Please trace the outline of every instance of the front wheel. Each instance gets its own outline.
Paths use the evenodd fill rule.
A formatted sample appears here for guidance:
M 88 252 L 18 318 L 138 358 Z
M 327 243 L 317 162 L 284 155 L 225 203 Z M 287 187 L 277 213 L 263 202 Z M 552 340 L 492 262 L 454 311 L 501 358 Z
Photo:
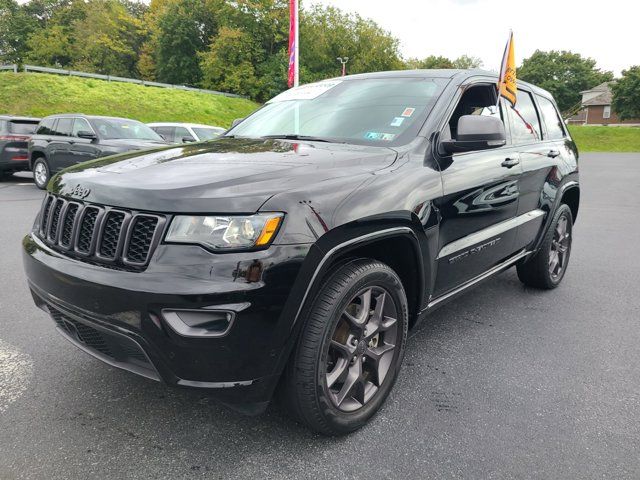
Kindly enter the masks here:
M 326 280 L 312 307 L 295 351 L 285 374 L 285 399 L 295 417 L 314 430 L 327 435 L 339 435 L 351 432 L 363 426 L 379 409 L 391 390 L 399 372 L 404 355 L 408 322 L 408 308 L 405 292 L 399 276 L 389 266 L 374 260 L 356 260 L 344 265 Z
M 571 210 L 566 204 L 562 204 L 558 208 L 547 232 L 537 253 L 530 259 L 524 263 L 517 265 L 517 273 L 520 280 L 527 286 L 544 289 L 552 289 L 557 287 L 563 278 L 568 266 L 571 251 L 573 218 Z
M 39 158 L 34 161 L 33 168 L 34 181 L 37 187 L 42 190 L 46 189 L 50 176 L 49 168 L 45 159 L 43 158 Z

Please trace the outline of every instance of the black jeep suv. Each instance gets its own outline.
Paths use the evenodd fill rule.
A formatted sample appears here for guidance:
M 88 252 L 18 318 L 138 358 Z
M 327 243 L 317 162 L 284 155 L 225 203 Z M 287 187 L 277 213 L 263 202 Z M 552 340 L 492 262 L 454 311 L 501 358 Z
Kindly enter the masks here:
M 431 70 L 362 74 L 304 86 L 284 92 L 213 142 L 178 146 L 147 153 L 127 153 L 69 168 L 52 180 L 32 232 L 24 238 L 24 266 L 36 304 L 51 315 L 60 333 L 76 346 L 110 364 L 173 385 L 210 389 L 222 401 L 248 413 L 261 413 L 277 390 L 294 416 L 320 433 L 341 434 L 360 428 L 382 405 L 400 372 L 408 331 L 436 308 L 472 286 L 514 265 L 524 284 L 549 290 L 559 285 L 567 269 L 579 197 L 576 148 L 549 93 L 520 82 L 515 109 L 496 98 L 496 75 L 481 71 Z
M 38 125 L 39 119 L 35 118 L 6 115 L 0 115 L 0 181 L 7 174 L 12 174 L 13 172 L 29 170 L 27 151 L 28 142 Z
M 44 190 L 51 176 L 65 168 L 79 163 L 114 154 L 135 150 L 148 149 L 169 144 L 143 123 L 129 119 L 111 117 L 89 116 L 81 114 L 62 114 L 47 117 L 42 120 L 28 147 L 29 167 L 33 170 L 35 185 Z

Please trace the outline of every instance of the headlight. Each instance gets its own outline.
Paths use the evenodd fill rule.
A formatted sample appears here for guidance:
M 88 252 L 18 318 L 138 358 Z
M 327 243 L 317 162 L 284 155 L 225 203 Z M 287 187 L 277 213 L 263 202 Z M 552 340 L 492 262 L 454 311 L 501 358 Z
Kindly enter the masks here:
M 267 246 L 271 243 L 282 221 L 284 215 L 280 213 L 265 213 L 248 216 L 177 216 L 173 218 L 165 240 L 167 242 L 197 244 L 215 250 L 248 249 Z

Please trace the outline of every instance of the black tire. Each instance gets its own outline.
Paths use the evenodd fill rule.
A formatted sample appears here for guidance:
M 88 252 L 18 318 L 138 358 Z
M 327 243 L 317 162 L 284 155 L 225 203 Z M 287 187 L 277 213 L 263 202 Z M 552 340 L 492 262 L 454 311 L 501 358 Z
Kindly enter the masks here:
M 569 262 L 571 251 L 573 218 L 571 210 L 567 204 L 561 204 L 556 211 L 552 221 L 539 249 L 536 254 L 525 262 L 517 265 L 517 273 L 520 280 L 527 286 L 542 289 L 552 289 L 557 287 L 565 275 Z M 566 225 L 564 238 L 560 233 L 563 223 Z M 554 268 L 554 258 L 558 260 Z
M 50 177 L 50 170 L 47 162 L 45 158 L 39 156 L 34 162 L 32 168 L 34 178 L 34 182 L 37 187 L 42 190 L 45 190 L 49 181 Z M 44 173 L 40 173 L 42 168 Z
M 343 435 L 361 428 L 379 410 L 392 388 L 402 365 L 407 335 L 408 309 L 405 291 L 398 275 L 388 266 L 375 260 L 361 259 L 351 261 L 339 268 L 324 281 L 322 288 L 312 305 L 294 352 L 285 372 L 283 393 L 285 402 L 292 415 L 312 429 L 326 435 Z M 340 370 L 346 373 L 342 384 L 337 374 Z M 351 374 L 358 369 L 360 373 L 357 381 Z M 353 321 L 363 319 L 363 325 Z M 330 386 L 330 374 L 335 379 Z M 393 323 L 393 311 L 397 318 Z M 354 350 L 350 354 L 345 348 Z M 360 331 L 360 337 L 353 333 Z

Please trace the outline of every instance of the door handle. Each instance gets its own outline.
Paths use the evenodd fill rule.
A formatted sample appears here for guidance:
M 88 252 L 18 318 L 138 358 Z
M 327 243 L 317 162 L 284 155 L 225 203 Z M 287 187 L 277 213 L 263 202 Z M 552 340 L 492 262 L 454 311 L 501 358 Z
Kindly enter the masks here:
M 511 168 L 519 164 L 520 160 L 517 158 L 506 158 L 501 164 L 501 166 L 507 168 Z
M 560 154 L 561 153 L 557 150 L 550 150 L 547 154 L 547 156 L 551 158 L 555 158 L 559 156 Z

